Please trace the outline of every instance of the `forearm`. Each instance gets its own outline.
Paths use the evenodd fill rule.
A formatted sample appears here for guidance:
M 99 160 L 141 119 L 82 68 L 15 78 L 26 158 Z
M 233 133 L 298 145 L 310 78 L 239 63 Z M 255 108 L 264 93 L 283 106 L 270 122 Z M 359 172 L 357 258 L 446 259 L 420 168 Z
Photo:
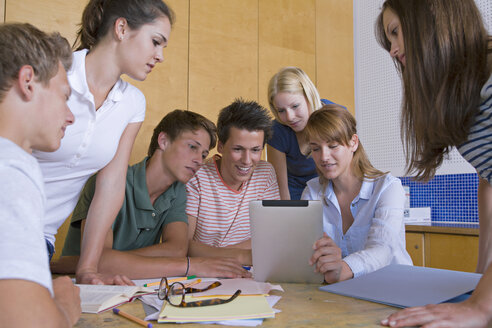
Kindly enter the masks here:
M 249 239 L 234 245 L 227 246 L 224 248 L 235 248 L 242 249 L 251 250 L 251 239 Z
M 243 265 L 251 265 L 252 261 L 251 250 L 249 249 L 234 248 L 224 247 L 215 247 L 211 246 L 198 242 L 194 241 L 190 241 L 188 251 L 188 255 L 194 257 L 226 257 L 233 258 L 240 262 Z
M 466 301 L 472 304 L 482 311 L 488 318 L 488 323 L 491 324 L 492 322 L 492 265 L 489 265 L 486 271 L 483 275 L 471 297 Z
M 492 263 L 492 187 L 486 180 L 479 178 L 478 195 L 479 223 L 479 254 L 477 268 L 477 272 L 484 272 L 487 267 Z
M 124 194 L 124 179 L 120 183 L 116 182 L 112 183 L 105 183 L 97 184 L 95 196 L 90 206 L 85 224 L 81 247 L 80 258 L 77 269 L 77 273 L 82 272 L 98 272 L 97 266 L 100 259 L 106 236 L 123 202 Z
M 118 275 L 116 274 L 124 275 L 132 279 L 141 279 L 160 278 L 164 276 L 181 276 L 185 275 L 187 267 L 187 261 L 186 257 L 175 258 L 159 257 L 150 257 L 133 254 L 129 252 L 119 251 L 111 249 L 104 249 L 98 267 L 101 273 L 105 274 Z
M 141 248 L 127 251 L 128 253 L 141 256 L 152 257 L 186 257 L 188 250 L 188 243 L 184 240 L 183 242 L 177 243 L 161 243 Z

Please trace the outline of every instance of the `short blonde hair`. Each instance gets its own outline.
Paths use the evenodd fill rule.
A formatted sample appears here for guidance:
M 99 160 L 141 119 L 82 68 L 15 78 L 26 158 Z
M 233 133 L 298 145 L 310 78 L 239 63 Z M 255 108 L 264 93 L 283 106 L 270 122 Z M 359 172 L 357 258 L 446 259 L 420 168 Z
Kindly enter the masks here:
M 270 108 L 272 113 L 279 122 L 283 123 L 279 118 L 277 110 L 274 105 L 274 98 L 278 93 L 285 92 L 295 94 L 302 94 L 306 99 L 309 106 L 310 115 L 311 114 L 322 106 L 319 94 L 313 83 L 302 69 L 295 67 L 284 67 L 271 78 L 268 88 L 268 99 Z
M 67 40 L 58 33 L 54 33 L 48 34 L 27 23 L 7 23 L 5 24 L 0 24 L 0 101 L 2 101 L 5 95 L 10 89 L 14 81 L 18 79 L 19 70 L 24 66 L 28 65 L 32 67 L 37 81 L 46 84 L 57 74 L 60 60 L 67 71 L 70 69 L 72 62 L 72 54 L 70 46 Z

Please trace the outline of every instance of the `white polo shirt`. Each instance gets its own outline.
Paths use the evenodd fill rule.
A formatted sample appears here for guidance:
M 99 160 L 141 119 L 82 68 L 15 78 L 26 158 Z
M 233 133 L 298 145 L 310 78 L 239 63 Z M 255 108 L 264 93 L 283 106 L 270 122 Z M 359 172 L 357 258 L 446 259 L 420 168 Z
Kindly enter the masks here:
M 44 234 L 47 239 L 54 244 L 56 232 L 73 210 L 83 187 L 88 178 L 94 173 L 107 165 L 115 155 L 121 135 L 129 123 L 142 122 L 145 116 L 145 97 L 138 89 L 130 84 L 119 79 L 110 92 L 101 107 L 96 112 L 94 98 L 89 89 L 86 79 L 85 61 L 87 50 L 82 50 L 74 53 L 72 67 L 67 73 L 72 90 L 71 96 L 67 102 L 75 118 L 74 124 L 67 127 L 61 146 L 56 152 L 46 152 L 34 151 L 33 155 L 38 159 L 44 179 L 47 200 L 46 213 L 44 221 Z

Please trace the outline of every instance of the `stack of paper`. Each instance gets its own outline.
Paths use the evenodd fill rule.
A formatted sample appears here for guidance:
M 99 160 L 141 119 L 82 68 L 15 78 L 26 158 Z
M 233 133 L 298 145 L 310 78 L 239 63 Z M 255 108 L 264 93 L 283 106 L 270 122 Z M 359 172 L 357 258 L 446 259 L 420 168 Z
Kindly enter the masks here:
M 158 319 L 158 323 L 181 322 L 200 322 L 247 319 L 255 319 L 274 318 L 274 311 L 268 303 L 265 296 L 253 296 L 240 296 L 228 303 L 217 305 L 198 307 L 176 307 L 164 302 L 163 307 Z M 197 298 L 186 295 L 185 302 L 191 302 L 204 299 L 203 297 Z

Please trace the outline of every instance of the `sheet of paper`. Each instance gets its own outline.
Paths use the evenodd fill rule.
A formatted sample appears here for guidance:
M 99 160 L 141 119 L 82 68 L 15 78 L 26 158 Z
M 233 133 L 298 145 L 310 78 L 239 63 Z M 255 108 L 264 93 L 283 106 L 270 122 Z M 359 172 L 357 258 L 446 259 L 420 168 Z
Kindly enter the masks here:
M 481 277 L 480 274 L 404 265 L 391 265 L 374 272 L 356 278 L 326 286 L 320 287 L 320 290 L 361 299 L 385 304 L 397 307 L 403 307 L 422 306 L 428 304 L 436 304 L 448 301 L 458 296 L 473 291 Z

